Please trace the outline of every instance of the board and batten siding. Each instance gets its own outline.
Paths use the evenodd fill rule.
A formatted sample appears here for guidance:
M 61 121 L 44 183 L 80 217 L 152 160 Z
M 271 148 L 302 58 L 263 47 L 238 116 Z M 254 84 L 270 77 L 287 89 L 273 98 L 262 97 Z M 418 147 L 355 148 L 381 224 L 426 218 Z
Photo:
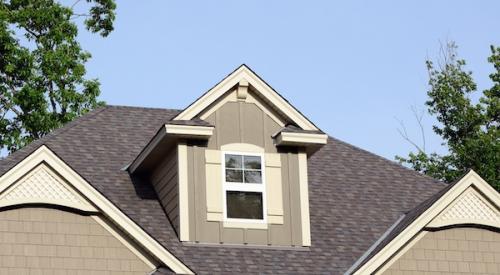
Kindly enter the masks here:
M 188 143 L 187 154 L 188 163 L 189 229 L 189 240 L 194 242 L 207 243 L 219 243 L 284 246 L 301 246 L 302 244 L 300 197 L 299 182 L 299 167 L 298 152 L 292 149 L 279 151 L 273 143 L 272 135 L 281 129 L 280 125 L 266 112 L 261 109 L 263 105 L 241 101 L 228 101 L 204 119 L 215 126 L 214 133 L 206 144 Z M 282 185 L 272 190 L 280 190 L 279 212 L 283 212 L 277 217 L 283 221 L 275 223 L 270 222 L 266 229 L 225 227 L 223 221 L 207 218 L 207 190 L 210 194 L 221 192 L 216 196 L 222 199 L 222 176 L 220 170 L 212 170 L 219 174 L 215 182 L 208 177 L 205 167 L 208 163 L 206 157 L 205 150 L 221 150 L 222 146 L 236 143 L 252 144 L 264 148 L 265 154 L 279 154 L 278 161 L 281 161 L 281 182 L 273 183 Z M 225 160 L 219 160 L 219 168 Z M 218 207 L 222 207 L 223 202 L 220 200 Z M 274 182 L 266 182 L 267 186 Z M 270 204 L 268 199 L 268 209 Z
M 178 166 L 177 149 L 175 145 L 172 148 L 159 165 L 154 170 L 150 178 L 161 204 L 165 211 L 169 219 L 178 233 L 179 231 L 179 213 L 178 182 Z
M 81 215 L 56 209 L 27 207 L 0 211 L 0 274 L 121 274 L 125 275 L 140 274 L 147 274 L 154 269 L 146 264 L 133 252 L 91 216 Z
M 381 273 L 384 275 L 407 274 L 482 274 L 487 275 L 500 274 L 500 233 L 486 229 L 472 228 L 453 228 L 434 232 L 422 232 L 419 234 L 425 234 L 395 261 L 394 261 Z

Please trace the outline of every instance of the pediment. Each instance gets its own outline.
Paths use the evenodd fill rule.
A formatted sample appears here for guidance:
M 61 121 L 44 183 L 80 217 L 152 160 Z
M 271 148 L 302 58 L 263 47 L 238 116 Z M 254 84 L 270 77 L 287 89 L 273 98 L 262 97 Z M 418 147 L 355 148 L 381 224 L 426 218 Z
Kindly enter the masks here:
M 411 211 L 406 216 L 402 218 L 385 234 L 361 257 L 345 274 L 372 274 L 412 240 L 416 238 L 420 232 L 443 230 L 452 227 L 487 227 L 495 231 L 500 230 L 500 193 L 491 186 L 472 170 L 471 170 L 459 180 L 445 188 L 428 202 L 424 202 Z M 371 251 L 377 249 L 378 243 L 384 241 L 388 242 L 375 253 Z M 393 232 L 398 232 L 392 236 Z M 364 259 L 365 256 L 369 258 Z
M 27 204 L 48 204 L 68 207 L 87 212 L 99 212 L 96 208 L 78 193 L 73 187 L 57 174 L 46 164 L 42 163 L 35 168 L 0 194 L 0 207 L 7 206 Z
M 126 232 L 135 241 L 143 247 L 153 256 L 159 260 L 163 265 L 168 267 L 174 272 L 182 274 L 192 274 L 192 271 L 169 252 L 156 240 L 132 220 L 101 193 L 69 166 L 45 145 L 41 145 L 21 161 L 0 176 L 0 207 L 14 207 L 21 205 L 41 204 L 67 207 L 86 212 L 91 215 L 102 214 L 115 226 Z
M 429 223 L 427 227 L 434 228 L 464 224 L 471 224 L 482 225 L 500 228 L 500 210 L 495 206 L 475 188 L 471 186 L 458 197 L 451 204 Z
M 203 114 L 215 104 L 229 92 L 235 89 L 237 98 L 245 100 L 249 93 L 253 93 L 255 98 L 269 105 L 272 110 L 284 118 L 283 124 L 295 124 L 303 130 L 312 131 L 318 131 L 319 129 L 285 99 L 249 68 L 245 65 L 242 65 L 181 112 L 172 120 L 191 120 Z

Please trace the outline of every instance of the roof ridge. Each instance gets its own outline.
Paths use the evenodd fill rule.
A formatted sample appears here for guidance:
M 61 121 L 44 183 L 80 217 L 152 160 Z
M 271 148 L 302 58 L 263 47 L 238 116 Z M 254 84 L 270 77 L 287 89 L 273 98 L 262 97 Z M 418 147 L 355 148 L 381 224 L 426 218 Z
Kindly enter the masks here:
M 430 180 L 436 183 L 437 184 L 441 184 L 448 185 L 448 184 L 442 181 L 436 179 L 432 177 L 421 173 L 396 162 L 386 158 L 377 154 L 344 141 L 329 135 L 329 138 L 333 139 L 353 149 L 361 152 L 366 153 L 379 159 L 387 163 L 399 168 L 403 168 L 405 170 L 428 180 Z
M 105 107 L 112 108 L 123 108 L 136 109 L 155 110 L 175 111 L 178 112 L 183 111 L 180 109 L 168 108 L 156 107 L 152 107 L 136 106 L 124 105 L 106 104 Z

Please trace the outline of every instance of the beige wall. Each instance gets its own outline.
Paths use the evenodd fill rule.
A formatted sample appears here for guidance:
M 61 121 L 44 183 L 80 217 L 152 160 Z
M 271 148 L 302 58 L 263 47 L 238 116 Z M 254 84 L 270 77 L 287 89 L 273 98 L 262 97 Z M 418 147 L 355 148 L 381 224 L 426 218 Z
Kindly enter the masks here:
M 126 274 L 146 274 L 153 269 L 149 266 L 93 218 L 60 210 L 45 208 L 19 208 L 19 209 L 0 211 L 0 274 Z
M 274 154 L 277 150 L 273 143 L 271 136 L 281 129 L 279 125 L 259 108 L 256 104 L 243 102 L 227 102 L 215 112 L 206 118 L 206 121 L 216 126 L 213 136 L 209 139 L 208 146 L 211 149 L 220 149 L 220 146 L 232 143 L 250 143 L 265 148 L 266 152 Z
M 179 232 L 179 212 L 178 183 L 177 148 L 173 146 L 169 153 L 155 169 L 151 175 L 151 181 L 162 205 L 169 219 L 174 226 L 177 232 Z
M 269 224 L 267 229 L 245 228 L 226 228 L 221 221 L 207 221 L 207 214 L 206 197 L 207 189 L 205 165 L 205 149 L 218 150 L 224 145 L 234 143 L 248 143 L 264 148 L 266 153 L 278 153 L 271 137 L 282 127 L 256 104 L 242 101 L 238 102 L 227 102 L 205 119 L 216 127 L 214 134 L 208 141 L 208 145 L 198 144 L 188 144 L 188 174 L 190 233 L 190 241 L 206 243 L 220 243 L 288 246 L 293 245 L 302 246 L 300 200 L 299 192 L 298 155 L 295 151 L 280 151 L 281 157 L 281 162 L 283 214 L 283 224 Z
M 403 274 L 490 274 L 500 274 L 500 233 L 491 231 L 485 229 L 467 228 L 456 228 L 432 232 L 428 232 L 398 259 L 383 273 L 384 275 Z

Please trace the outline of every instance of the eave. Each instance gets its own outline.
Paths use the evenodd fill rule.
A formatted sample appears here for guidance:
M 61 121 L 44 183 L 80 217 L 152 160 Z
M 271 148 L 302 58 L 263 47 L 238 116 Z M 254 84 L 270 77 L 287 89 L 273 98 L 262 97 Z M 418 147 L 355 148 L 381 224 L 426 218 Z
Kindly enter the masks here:
M 167 123 L 160 128 L 156 134 L 144 148 L 141 152 L 128 167 L 128 171 L 132 174 L 140 170 L 143 165 L 154 155 L 161 155 L 166 150 L 167 150 L 180 139 L 189 139 L 206 140 L 213 135 L 214 127 L 205 122 L 199 123 L 204 125 L 194 125 L 197 121 L 189 121 L 184 123 Z

